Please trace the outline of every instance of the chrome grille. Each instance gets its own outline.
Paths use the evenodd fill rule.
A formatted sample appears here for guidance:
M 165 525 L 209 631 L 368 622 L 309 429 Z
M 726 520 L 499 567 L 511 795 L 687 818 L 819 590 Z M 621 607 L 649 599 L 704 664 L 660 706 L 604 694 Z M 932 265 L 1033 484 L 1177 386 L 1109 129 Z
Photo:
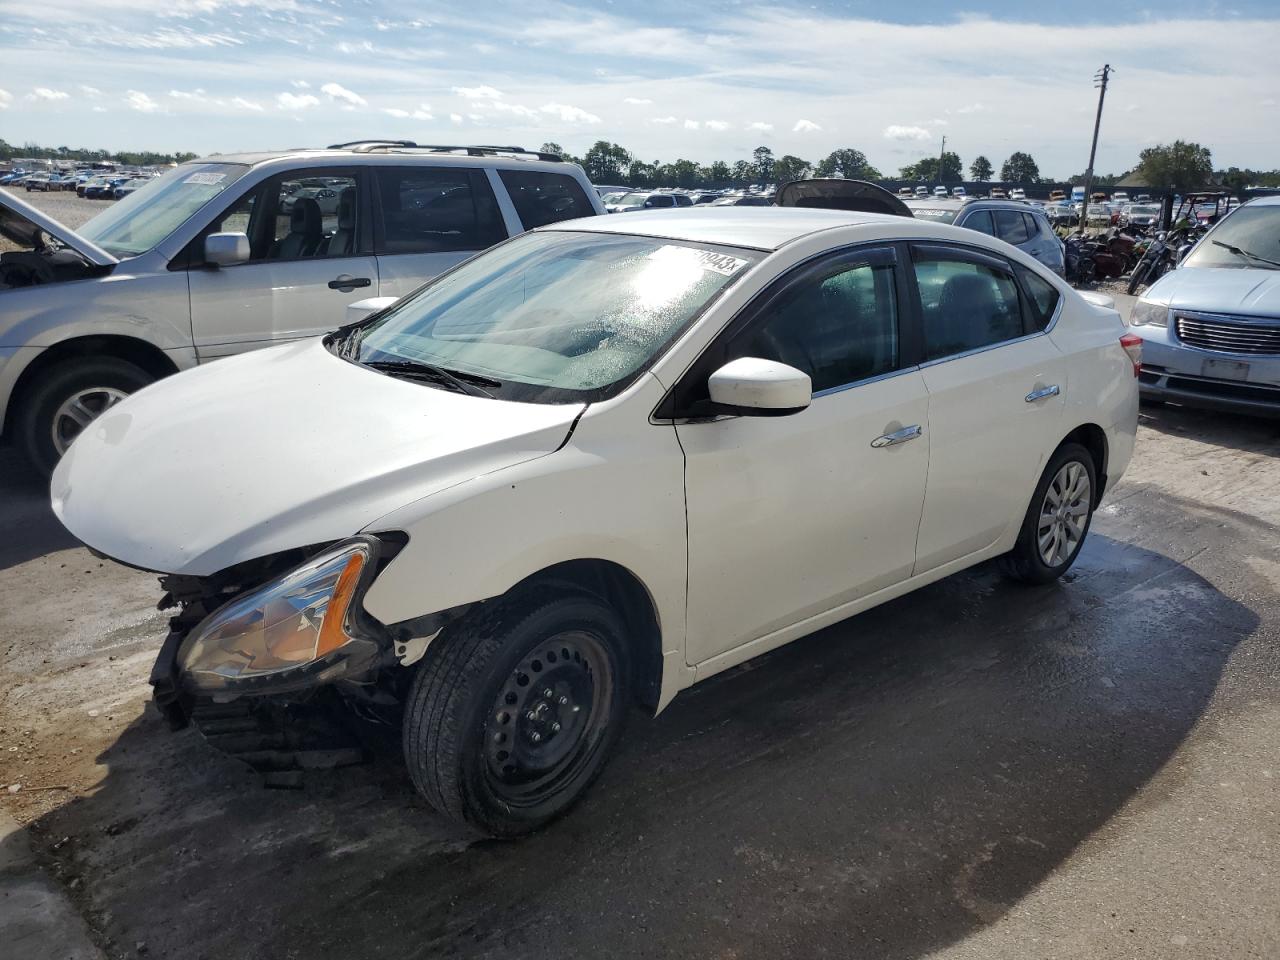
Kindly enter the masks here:
M 1175 314 L 1176 335 L 1184 344 L 1206 350 L 1234 354 L 1280 356 L 1280 321 L 1259 321 L 1194 314 Z

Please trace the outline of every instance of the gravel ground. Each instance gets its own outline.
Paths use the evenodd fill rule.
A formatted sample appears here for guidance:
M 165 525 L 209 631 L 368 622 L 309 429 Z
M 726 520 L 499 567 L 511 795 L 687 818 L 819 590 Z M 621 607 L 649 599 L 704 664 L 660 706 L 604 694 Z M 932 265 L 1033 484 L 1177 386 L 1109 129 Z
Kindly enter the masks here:
M 114 201 L 87 199 L 81 198 L 71 191 L 45 192 L 33 191 L 29 192 L 21 188 L 15 190 L 5 187 L 0 187 L 16 196 L 74 230 L 87 221 L 112 205 Z

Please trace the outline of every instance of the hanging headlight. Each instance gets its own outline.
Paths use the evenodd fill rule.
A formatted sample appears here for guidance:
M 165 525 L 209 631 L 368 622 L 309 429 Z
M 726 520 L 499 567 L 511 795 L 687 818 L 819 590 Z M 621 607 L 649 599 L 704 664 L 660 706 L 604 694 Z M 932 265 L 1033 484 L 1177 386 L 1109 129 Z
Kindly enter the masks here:
M 183 688 L 219 699 L 244 693 L 273 693 L 312 686 L 356 674 L 372 664 L 379 655 L 378 625 L 361 612 L 360 601 L 374 574 L 380 544 L 375 538 L 362 537 L 342 542 L 268 584 L 228 602 L 195 627 L 178 651 L 177 664 Z

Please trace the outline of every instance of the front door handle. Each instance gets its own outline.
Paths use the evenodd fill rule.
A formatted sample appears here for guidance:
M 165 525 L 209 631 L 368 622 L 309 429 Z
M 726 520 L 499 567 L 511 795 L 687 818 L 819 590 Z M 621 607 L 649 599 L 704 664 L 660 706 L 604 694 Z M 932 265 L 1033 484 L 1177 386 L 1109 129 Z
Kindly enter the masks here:
M 1042 399 L 1060 394 L 1060 387 L 1057 385 L 1051 385 L 1046 387 L 1032 391 L 1024 398 L 1025 402 L 1032 403 Z
M 328 282 L 329 289 L 348 291 L 357 288 L 363 288 L 371 286 L 372 282 L 370 278 L 366 278 L 362 277 L 358 278 L 347 275 L 342 275 Z
M 873 440 L 870 445 L 874 448 L 882 448 L 900 444 L 919 437 L 923 432 L 920 425 L 911 425 L 880 436 Z

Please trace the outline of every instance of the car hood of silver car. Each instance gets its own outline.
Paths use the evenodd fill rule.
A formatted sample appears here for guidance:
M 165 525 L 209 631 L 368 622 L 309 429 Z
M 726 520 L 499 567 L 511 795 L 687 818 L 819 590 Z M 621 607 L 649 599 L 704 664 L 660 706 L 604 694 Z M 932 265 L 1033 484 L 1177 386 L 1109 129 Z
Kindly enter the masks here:
M 1272 317 L 1280 316 L 1280 269 L 1190 267 L 1178 269 L 1164 276 L 1143 295 L 1144 300 L 1166 304 L 1173 308 L 1211 313 Z

